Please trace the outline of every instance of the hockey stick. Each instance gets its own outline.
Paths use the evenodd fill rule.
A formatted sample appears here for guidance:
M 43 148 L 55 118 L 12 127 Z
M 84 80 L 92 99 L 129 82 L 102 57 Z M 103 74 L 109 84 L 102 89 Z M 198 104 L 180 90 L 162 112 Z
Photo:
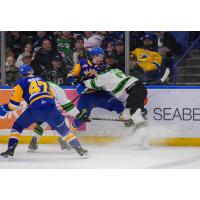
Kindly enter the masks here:
M 72 103 L 78 99 L 81 95 L 86 93 L 89 89 L 90 88 L 85 88 L 84 90 L 73 99 L 71 101 Z
M 99 121 L 111 121 L 124 122 L 129 121 L 127 120 L 118 119 L 104 118 L 92 118 L 94 117 L 88 119 Z
M 166 68 L 165 72 L 160 80 L 161 83 L 164 83 L 168 77 L 170 73 L 170 72 L 169 68 Z
M 148 83 L 148 81 L 143 84 L 160 84 L 165 82 L 168 77 L 170 73 L 170 69 L 168 68 L 167 67 L 162 77 L 158 80 L 154 81 L 149 81 Z

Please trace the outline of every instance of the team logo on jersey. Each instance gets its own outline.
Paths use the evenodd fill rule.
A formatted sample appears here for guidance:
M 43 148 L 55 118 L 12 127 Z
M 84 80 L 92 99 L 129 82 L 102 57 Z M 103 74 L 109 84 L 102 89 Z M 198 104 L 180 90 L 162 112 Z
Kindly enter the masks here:
M 93 69 L 88 70 L 84 71 L 84 74 L 87 76 L 96 76 L 97 75 L 97 71 Z

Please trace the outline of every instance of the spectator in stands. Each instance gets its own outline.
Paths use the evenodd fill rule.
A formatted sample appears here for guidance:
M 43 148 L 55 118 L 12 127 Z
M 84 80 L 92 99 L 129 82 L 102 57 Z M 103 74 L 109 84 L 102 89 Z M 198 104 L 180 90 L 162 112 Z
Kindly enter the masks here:
M 61 31 L 53 31 L 52 35 L 57 39 L 59 36 L 60 38 L 61 32 Z
M 6 85 L 12 86 L 12 85 L 15 81 L 19 79 L 19 76 L 17 67 L 15 67 L 15 61 L 14 56 L 10 55 L 8 57 L 7 55 L 5 68 L 6 74 Z
M 164 60 L 163 67 L 164 68 L 169 68 L 171 72 L 169 78 L 170 81 L 172 81 L 173 75 L 173 67 L 172 63 L 174 62 L 173 60 L 178 58 L 178 55 L 180 55 L 182 50 L 181 46 L 176 40 L 174 36 L 171 32 L 161 31 L 156 31 L 154 36 L 156 40 L 158 48 L 158 50 L 161 54 Z
M 84 48 L 84 39 L 81 37 L 77 37 L 75 41 L 75 50 L 73 54 L 73 64 L 77 64 L 78 63 L 80 59 L 87 58 L 88 58 L 89 54 L 88 50 Z
M 85 31 L 84 34 L 85 32 L 84 41 L 84 48 L 88 48 L 86 49 L 90 50 L 94 47 L 100 47 L 102 43 L 103 38 L 102 35 L 93 33 L 93 31 Z
M 141 77 L 143 74 L 144 76 L 145 81 L 153 81 L 157 79 L 159 74 L 159 69 L 161 65 L 162 61 L 162 57 L 161 57 L 160 53 L 156 52 L 153 47 L 153 41 L 152 37 L 147 34 L 142 38 L 143 42 L 143 46 L 141 48 L 137 48 L 133 51 L 131 53 L 131 61 L 130 66 L 133 70 L 133 73 L 137 73 L 136 74 L 141 73 Z M 131 74 L 134 75 L 136 75 L 135 74 Z
M 16 79 L 15 75 L 16 74 L 11 71 L 7 71 L 6 74 L 6 81 L 5 79 L 6 86 L 13 86 L 14 84 L 18 79 Z
M 6 44 L 7 48 L 11 50 L 14 54 L 14 57 L 16 60 L 22 50 L 22 47 L 23 49 L 25 43 L 27 42 L 27 38 L 26 36 L 21 33 L 23 32 L 16 31 L 13 31 L 9 32 L 7 37 Z
M 113 54 L 109 54 L 105 55 L 105 61 L 106 65 L 110 66 L 112 68 L 118 68 L 117 65 L 117 60 L 116 62 L 115 58 Z
M 73 52 L 74 42 L 74 38 L 72 36 L 70 31 L 62 31 L 58 38 L 57 39 L 57 48 L 58 52 L 62 55 L 63 59 L 67 66 L 67 67 L 71 69 L 73 65 Z
M 124 40 L 125 36 L 125 32 L 123 31 L 107 31 L 105 35 L 104 36 L 104 42 L 107 42 L 105 43 L 110 42 L 114 42 L 114 43 L 119 40 L 125 41 Z
M 112 41 L 110 41 L 106 43 L 105 46 L 105 52 L 108 56 L 109 55 L 113 54 L 115 49 L 114 44 Z
M 22 54 L 22 64 L 24 64 L 31 65 L 32 59 L 32 55 L 28 52 L 26 52 Z
M 75 40 L 77 37 L 83 37 L 84 35 L 84 31 L 72 31 L 72 34 Z
M 33 50 L 35 54 L 42 46 L 42 43 L 44 39 L 47 39 L 51 41 L 52 48 L 55 48 L 55 42 L 53 37 L 49 34 L 47 33 L 49 32 L 43 31 L 37 31 L 35 36 L 33 38 Z
M 130 34 L 130 49 L 134 50 L 135 49 L 139 47 L 142 47 L 143 45 L 143 43 L 141 39 L 145 34 L 145 32 L 143 31 L 131 31 Z
M 23 54 L 26 53 L 30 54 L 31 58 L 32 56 L 32 52 L 33 48 L 32 50 L 32 44 L 28 43 L 25 45 L 23 52 L 21 52 L 23 53 L 19 55 L 15 64 L 17 68 L 18 67 L 22 65 L 23 64 L 25 63 L 22 61 Z
M 8 55 L 6 59 L 5 70 L 7 71 L 11 71 L 14 67 L 15 69 L 15 60 L 14 56 L 10 55 Z
M 64 65 L 62 56 L 58 53 L 59 54 L 55 54 L 52 59 L 51 68 L 46 75 L 47 80 L 53 81 L 55 83 L 59 85 L 62 85 L 66 83 L 66 79 L 68 72 L 66 69 L 66 66 Z
M 34 70 L 35 74 L 36 75 L 40 76 L 44 76 L 50 68 L 50 67 L 52 63 L 52 57 L 58 52 L 53 50 L 51 42 L 49 39 L 44 39 L 42 42 L 42 46 L 37 52 L 35 56 L 33 61 L 32 62 L 32 66 Z
M 165 57 L 169 57 L 174 55 L 176 56 L 180 54 L 181 52 L 181 46 L 176 40 L 172 33 L 164 31 L 156 31 L 154 36 L 157 43 L 158 50 L 164 58 Z
M 125 73 L 125 46 L 123 41 L 122 40 L 118 40 L 115 44 L 115 50 L 114 57 L 117 63 L 117 67 Z

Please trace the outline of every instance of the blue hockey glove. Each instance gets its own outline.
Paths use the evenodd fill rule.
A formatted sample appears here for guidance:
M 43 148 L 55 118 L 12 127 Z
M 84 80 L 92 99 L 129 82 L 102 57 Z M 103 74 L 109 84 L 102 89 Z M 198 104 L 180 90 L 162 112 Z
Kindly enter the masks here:
M 76 90 L 78 94 L 80 94 L 86 89 L 85 85 L 78 83 L 76 86 Z
M 1 105 L 0 108 L 0 118 L 2 119 L 6 118 L 7 112 L 6 105 Z

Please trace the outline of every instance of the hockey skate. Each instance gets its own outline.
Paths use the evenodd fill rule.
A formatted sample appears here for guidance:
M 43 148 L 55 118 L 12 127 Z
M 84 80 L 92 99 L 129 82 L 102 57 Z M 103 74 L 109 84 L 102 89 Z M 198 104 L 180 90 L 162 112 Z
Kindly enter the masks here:
M 84 149 L 81 147 L 77 147 L 76 149 L 75 147 L 76 152 L 82 157 L 84 158 L 88 158 L 88 151 Z
M 7 151 L 1 153 L 0 155 L 1 159 L 13 158 L 11 157 L 13 157 L 16 146 L 16 145 L 13 146 L 8 148 Z
M 136 128 L 145 127 L 147 126 L 147 123 L 145 119 L 143 118 L 142 113 L 140 108 L 138 108 L 135 113 L 131 116 L 131 120 L 132 119 L 134 123 Z
M 125 120 L 124 122 L 124 126 L 127 128 L 135 126 L 134 125 L 134 123 L 132 119 L 128 119 L 130 120 Z
M 28 152 L 33 152 L 37 150 L 38 148 L 37 141 L 37 137 L 33 136 L 30 143 L 29 142 L 28 148 Z
M 119 117 L 120 120 L 124 121 L 124 126 L 127 128 L 135 126 L 134 125 L 134 123 L 132 119 L 131 120 L 130 109 L 125 108 L 124 110 Z
M 70 145 L 64 140 L 60 137 L 58 137 L 58 140 L 61 147 L 61 150 L 66 151 L 68 151 L 72 149 Z

